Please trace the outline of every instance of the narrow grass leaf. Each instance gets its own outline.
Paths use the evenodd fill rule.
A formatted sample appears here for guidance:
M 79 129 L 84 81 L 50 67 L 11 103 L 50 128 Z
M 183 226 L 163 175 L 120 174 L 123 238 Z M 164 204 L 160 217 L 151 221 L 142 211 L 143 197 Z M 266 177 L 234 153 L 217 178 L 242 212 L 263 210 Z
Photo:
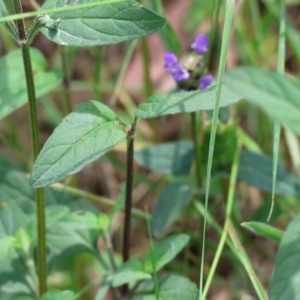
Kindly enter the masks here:
M 256 274 L 251 262 L 241 242 L 232 222 L 230 222 L 230 226 L 228 232 L 231 239 L 233 245 L 232 249 L 234 254 L 237 256 L 244 267 L 246 272 L 248 275 L 256 292 L 259 299 L 261 300 L 265 300 L 269 299 L 265 290 Z
M 300 261 L 300 256 L 299 245 L 300 233 L 299 229 L 300 223 L 300 215 L 298 215 L 289 225 L 282 237 L 276 257 L 274 269 L 270 287 L 270 300 L 289 299 L 298 299 L 300 294 L 300 287 L 299 283 L 300 279 L 300 271 L 299 267 Z
M 285 15 L 286 29 L 286 35 L 287 41 L 293 52 L 299 63 L 300 61 L 300 38 L 298 30 L 295 26 L 291 20 L 291 19 L 286 16 Z M 268 10 L 269 11 L 275 16 L 278 21 L 279 23 L 281 19 L 281 15 L 278 3 L 280 2 L 277 0 L 262 0 L 262 1 Z M 295 2 L 298 1 L 299 4 L 299 0 L 290 0 L 291 1 L 285 0 L 286 4 L 292 4 L 293 1 Z
M 191 187 L 183 183 L 172 183 L 166 187 L 158 197 L 158 201 L 156 205 L 152 216 L 151 227 L 153 231 L 153 235 L 157 238 L 161 238 L 166 232 L 169 227 L 182 216 L 185 208 L 189 203 L 191 199 L 192 192 Z
M 76 110 L 64 118 L 61 124 L 55 130 L 45 144 L 34 165 L 31 177 L 31 184 L 35 187 L 46 186 L 63 179 L 79 171 L 86 165 L 100 157 L 112 148 L 118 143 L 126 138 L 126 134 L 124 133 L 116 116 L 107 106 L 95 101 L 88 101 L 78 106 Z
M 56 43 L 64 45 L 84 47 L 85 46 L 105 45 L 118 43 L 150 35 L 158 30 L 163 26 L 165 19 L 147 8 L 134 1 L 124 1 L 109 4 L 77 9 L 70 11 L 65 11 L 55 12 L 49 15 L 40 16 L 40 21 L 42 17 L 43 26 L 41 30 L 44 35 L 51 40 Z M 94 0 L 81 0 L 71 1 L 59 0 L 55 1 L 49 0 L 42 6 L 41 10 L 60 8 L 64 6 L 71 6 L 85 3 L 85 4 L 94 2 Z
M 4 2 L 2 1 L 4 0 L 0 0 L 0 17 L 4 17 L 8 15 L 6 7 Z M 3 22 L 0 22 L 1 25 Z
M 2 58 L 0 60 L 1 79 L 0 82 L 0 120 L 27 103 L 27 88 L 24 70 L 22 66 L 22 53 L 20 49 L 11 52 Z M 41 52 L 35 49 L 30 49 L 31 58 L 33 73 L 34 74 L 35 88 L 37 97 L 44 95 L 58 86 L 63 76 L 62 72 L 59 70 L 47 71 L 47 62 Z
M 216 93 L 217 87 L 215 83 L 214 85 L 203 91 L 197 91 L 189 92 L 177 93 L 162 95 L 155 95 L 151 97 L 145 102 L 140 105 L 135 112 L 136 116 L 144 119 L 173 114 L 195 112 L 202 110 L 212 110 L 215 108 L 216 100 Z M 220 97 L 219 107 L 220 105 L 221 107 L 230 105 L 238 101 L 242 98 L 230 89 L 227 85 L 222 85 L 222 94 Z
M 135 161 L 140 165 L 144 167 L 160 174 L 169 175 L 187 175 L 190 171 L 192 163 L 194 150 L 193 143 L 189 141 L 182 140 L 176 142 L 168 143 L 152 146 L 147 147 L 135 152 L 134 157 Z
M 150 252 L 146 257 L 144 267 L 144 271 L 151 273 L 153 272 L 152 257 L 153 256 L 155 263 L 155 269 L 157 272 L 164 266 L 175 258 L 177 254 L 181 251 L 188 242 L 190 238 L 187 234 L 175 234 L 162 241 L 155 245 L 152 251 L 152 255 Z
M 261 69 L 249 67 L 242 67 L 233 69 L 226 74 L 225 78 L 225 82 L 248 101 L 260 107 L 272 117 L 286 126 L 299 135 L 300 133 L 300 103 L 298 100 L 298 96 L 300 92 L 300 83 L 299 81 L 281 74 L 277 74 L 273 72 Z
M 284 232 L 267 224 L 260 222 L 245 222 L 240 225 L 252 232 L 256 234 L 276 242 L 277 243 L 279 243 L 282 237 L 283 233 Z
M 234 8 L 235 0 L 227 0 L 226 3 L 225 16 L 221 50 L 219 67 L 218 72 L 217 86 L 216 87 L 215 94 L 211 96 L 213 96 L 215 100 L 214 103 L 214 112 L 212 122 L 212 126 L 210 138 L 209 151 L 207 167 L 206 185 L 205 194 L 205 214 L 203 222 L 203 229 L 202 248 L 199 287 L 200 287 L 199 300 L 203 300 L 202 296 L 203 286 L 203 277 L 204 265 L 205 249 L 206 227 L 207 218 L 208 202 L 209 197 L 211 176 L 213 159 L 218 119 L 219 111 L 220 106 L 222 106 L 222 100 L 226 93 L 226 89 L 223 83 L 223 76 L 225 71 L 226 65 L 227 52 L 228 50 L 231 30 L 234 13 Z M 237 95 L 236 98 L 238 100 L 241 98 Z
M 278 165 L 279 152 L 280 140 L 281 126 L 278 121 L 274 121 L 273 132 L 273 161 L 272 184 L 272 201 L 270 210 L 269 215 L 267 221 L 269 221 L 272 215 L 275 200 L 276 186 L 277 171 Z M 284 74 L 285 70 L 285 37 L 286 33 L 285 10 L 285 0 L 281 0 L 280 15 L 280 23 L 279 34 L 278 49 L 277 66 L 277 70 L 278 74 Z

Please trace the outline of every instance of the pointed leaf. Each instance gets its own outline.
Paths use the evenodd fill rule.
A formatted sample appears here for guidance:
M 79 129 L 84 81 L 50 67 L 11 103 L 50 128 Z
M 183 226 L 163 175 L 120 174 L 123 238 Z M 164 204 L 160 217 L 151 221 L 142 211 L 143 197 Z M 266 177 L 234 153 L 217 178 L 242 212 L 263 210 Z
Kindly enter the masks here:
M 0 0 L 0 17 L 4 17 L 8 15 L 6 7 L 4 2 L 2 1 L 4 0 Z M 0 22 L 1 25 L 3 23 L 1 22 Z
M 127 284 L 133 283 L 139 280 L 151 279 L 151 275 L 143 270 L 143 266 L 141 262 L 139 260 L 135 259 L 131 259 L 123 264 L 116 272 L 113 276 L 112 282 L 112 286 L 114 287 L 118 287 Z
M 241 68 L 233 69 L 226 74 L 225 78 L 225 82 L 229 85 L 238 93 L 250 102 L 261 107 L 264 111 L 284 125 L 288 127 L 297 134 L 300 134 L 300 103 L 298 97 L 300 93 L 300 82 L 290 77 L 265 70 L 248 67 L 243 67 Z
M 36 220 L 36 212 L 35 189 L 31 187 L 25 173 L 15 170 L 0 168 L 0 238 L 1 242 L 6 236 L 13 236 L 20 228 L 24 228 L 31 238 L 36 236 L 36 225 L 31 231 L 27 231 L 32 219 Z M 32 296 L 33 292 L 31 279 L 26 268 L 24 268 L 25 262 L 15 249 L 10 249 L 4 257 L 0 249 L 0 299 L 15 300 L 20 294 Z M 61 249 L 64 245 L 68 246 L 72 245 L 72 251 L 78 253 L 89 250 L 93 247 L 93 241 L 90 237 L 90 231 L 81 231 L 82 237 L 74 230 L 67 230 L 63 227 L 56 227 L 56 224 L 47 229 L 47 237 L 52 231 L 52 238 L 64 233 L 65 235 L 63 240 L 64 244 L 57 242 L 61 254 L 66 249 Z M 77 196 L 73 196 L 64 192 L 46 188 L 45 191 L 46 205 L 54 206 L 58 204 L 67 206 L 72 211 L 84 210 L 93 212 L 99 211 L 86 200 Z M 58 250 L 48 239 L 46 244 L 52 249 Z
M 135 161 L 141 165 L 151 170 L 161 174 L 170 175 L 187 175 L 189 172 L 192 164 L 193 158 L 194 147 L 192 142 L 183 140 L 176 142 L 168 143 L 147 147 L 139 151 L 136 151 L 134 157 Z
M 158 271 L 164 266 L 175 258 L 177 254 L 181 251 L 188 242 L 190 238 L 187 234 L 175 234 L 160 242 L 155 246 L 152 252 L 147 255 L 146 260 L 144 266 L 145 271 L 150 273 L 154 271 Z M 153 268 L 152 261 L 152 256 L 155 262 L 155 268 Z
M 135 112 L 135 116 L 143 118 L 152 118 L 160 116 L 172 114 L 194 112 L 202 110 L 210 110 L 214 109 L 215 104 L 216 88 L 215 84 L 203 91 L 196 91 L 190 92 L 176 93 L 164 95 L 155 95 L 151 97 L 144 103 L 140 105 Z M 222 92 L 220 106 L 222 107 L 227 106 L 236 102 L 242 98 L 231 90 L 228 86 L 224 85 L 222 88 Z
M 78 106 L 76 110 L 64 118 L 61 124 L 57 127 L 44 146 L 37 159 L 33 168 L 31 179 L 31 184 L 35 187 L 46 186 L 63 179 L 79 171 L 85 166 L 98 158 L 104 154 L 126 137 L 125 133 L 120 128 L 116 115 L 106 106 L 96 101 L 88 101 Z
M 299 229 L 300 227 L 300 215 L 298 215 L 289 225 L 282 238 L 280 244 L 278 252 L 276 256 L 275 264 L 273 272 L 273 276 L 271 281 L 270 292 L 270 300 L 289 299 L 298 299 L 300 294 L 300 267 L 299 269 L 300 261 L 300 253 L 299 249 L 300 233 Z
M 44 22 L 44 26 L 41 31 L 49 39 L 58 44 L 74 46 L 82 46 L 105 45 L 118 43 L 150 35 L 160 29 L 166 20 L 135 1 L 125 1 L 109 4 L 103 4 L 92 7 L 80 8 L 69 11 L 56 12 L 48 15 L 38 17 Z M 41 10 L 48 9 L 59 8 L 68 5 L 81 4 L 94 2 L 94 0 L 81 0 L 71 1 L 59 0 L 55 1 L 49 0 L 42 6 Z
M 191 187 L 187 185 L 182 183 L 172 183 L 165 188 L 160 195 L 157 203 L 154 210 L 151 222 L 151 227 L 153 231 L 154 236 L 158 238 L 163 236 L 170 225 L 181 217 L 183 213 L 185 208 L 188 204 L 191 199 L 192 192 Z
M 160 282 L 159 289 L 159 295 L 162 300 L 170 300 L 168 299 L 177 300 L 197 300 L 198 298 L 198 292 L 199 294 L 197 287 L 195 283 L 184 277 L 176 275 L 169 275 L 164 279 Z
M 19 108 L 27 102 L 27 88 L 23 65 L 21 49 L 20 51 L 19 49 L 11 52 L 0 60 L 1 79 L 0 82 L 0 120 L 15 110 Z M 59 70 L 47 71 L 47 62 L 41 52 L 35 49 L 31 49 L 30 51 L 35 84 L 35 88 L 37 97 L 44 95 L 58 86 L 62 78 L 63 73 Z
M 267 224 L 260 222 L 245 222 L 240 225 L 246 228 L 250 231 L 254 233 L 279 243 L 282 237 L 283 233 L 282 231 Z

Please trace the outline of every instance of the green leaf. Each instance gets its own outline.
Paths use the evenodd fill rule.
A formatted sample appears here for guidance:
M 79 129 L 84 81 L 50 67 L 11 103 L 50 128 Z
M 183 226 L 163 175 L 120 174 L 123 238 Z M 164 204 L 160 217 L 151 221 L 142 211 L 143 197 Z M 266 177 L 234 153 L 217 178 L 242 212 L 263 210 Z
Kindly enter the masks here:
M 16 242 L 20 247 L 26 254 L 30 254 L 30 251 L 32 240 L 31 236 L 28 233 L 24 228 L 19 228 L 16 233 Z
M 267 156 L 249 152 L 248 151 L 244 151 L 241 153 L 239 166 L 238 179 L 248 184 L 256 187 L 264 191 L 268 192 L 272 192 L 272 177 L 269 175 L 272 174 L 273 166 L 272 158 Z M 282 166 L 278 165 L 277 177 L 276 186 L 276 195 L 300 195 L 300 184 L 297 178 L 288 173 Z
M 0 251 L 0 257 L 6 257 L 8 254 L 9 250 L 13 247 L 16 242 L 16 238 L 13 236 L 3 236 L 2 238 L 1 236 Z
M 283 233 L 282 231 L 267 224 L 260 222 L 245 222 L 240 225 L 254 233 L 276 242 L 279 243 L 282 237 Z
M 31 184 L 35 187 L 39 187 L 46 186 L 63 179 L 79 171 L 85 166 L 98 158 L 114 147 L 114 146 L 127 137 L 119 125 L 119 122 L 115 114 L 105 105 L 95 101 L 89 101 L 79 105 L 75 111 L 71 113 L 63 119 L 61 124 L 57 127 L 45 144 L 34 165 L 31 177 Z
M 170 300 L 168 299 L 177 300 L 194 300 L 198 299 L 198 290 L 196 284 L 187 278 L 181 276 L 175 275 L 174 276 L 173 274 L 168 276 L 160 282 L 159 289 L 159 295 L 162 300 Z
M 300 253 L 299 249 L 300 233 L 299 229 L 300 227 L 300 215 L 298 215 L 289 225 L 282 238 L 279 247 L 278 254 L 277 252 L 270 288 L 270 300 L 289 299 L 298 299 L 300 294 L 300 287 L 299 283 L 300 279 L 300 270 L 299 266 L 300 262 Z
M 69 291 L 67 290 L 63 291 L 57 290 L 51 290 L 47 292 L 39 299 L 42 300 L 73 300 L 75 295 L 73 291 Z
M 230 86 L 238 93 L 250 102 L 260 107 L 272 117 L 284 125 L 288 127 L 297 134 L 300 134 L 300 103 L 298 100 L 298 96 L 300 92 L 300 82 L 292 78 L 277 73 L 250 67 L 244 67 L 235 69 L 228 72 L 225 77 L 225 82 Z
M 214 109 L 215 104 L 216 88 L 215 84 L 203 91 L 197 91 L 189 92 L 177 93 L 162 95 L 155 95 L 151 97 L 144 103 L 138 106 L 137 110 L 135 112 L 135 116 L 143 118 L 152 118 L 172 114 L 194 112 L 202 110 L 210 110 Z M 225 84 L 222 88 L 222 92 L 220 106 L 222 107 L 227 106 L 236 102 L 242 98 L 240 97 L 227 86 Z
M 0 59 L 1 80 L 0 81 L 0 120 L 8 115 L 15 110 L 19 108 L 27 102 L 27 88 L 23 65 L 21 49 L 19 49 L 9 53 L 9 54 Z M 37 97 L 44 95 L 58 86 L 63 76 L 62 72 L 59 70 L 47 71 L 47 62 L 41 52 L 35 49 L 30 49 L 35 86 L 36 93 Z
M 190 238 L 187 234 L 175 234 L 160 242 L 154 247 L 153 251 L 146 256 L 144 267 L 145 272 L 149 272 L 150 274 L 153 270 L 158 271 L 164 266 L 175 258 L 177 254 L 181 251 L 188 242 Z M 152 255 L 155 262 L 155 268 L 153 268 L 152 261 Z
M 4 0 L 0 0 L 0 17 L 4 17 L 8 15 L 6 7 L 3 1 Z M 1 22 L 0 22 L 1 25 L 3 23 Z
M 135 1 L 125 1 L 123 2 L 101 5 L 91 7 L 76 9 L 69 11 L 56 12 L 48 15 L 39 16 L 40 24 L 44 26 L 41 30 L 45 36 L 54 42 L 62 45 L 77 46 L 86 46 L 114 44 L 150 35 L 160 29 L 166 20 Z M 59 0 L 55 1 L 49 0 L 42 6 L 41 10 L 57 8 L 68 5 L 89 3 L 95 0 L 83 0 L 69 1 L 67 5 L 65 0 Z
M 48 246 L 52 252 L 56 255 L 62 256 L 66 257 L 73 256 L 80 253 L 85 252 L 95 253 L 95 247 L 97 239 L 99 235 L 98 231 L 95 229 L 98 229 L 98 220 L 96 215 L 90 212 L 86 211 L 76 211 L 70 213 L 62 219 L 55 223 L 52 227 L 47 230 L 47 240 Z
M 186 206 L 187 206 L 191 199 L 192 192 L 190 186 L 182 183 L 172 183 L 165 188 L 160 195 L 157 203 L 154 210 L 151 222 L 151 227 L 153 231 L 154 236 L 158 238 L 163 236 L 170 225 L 179 219 L 182 215 Z
M 147 147 L 139 151 L 136 151 L 134 157 L 135 161 L 141 165 L 153 171 L 161 174 L 170 175 L 187 175 L 190 171 L 193 159 L 193 153 L 194 151 L 192 142 L 183 140 L 180 141 L 158 145 Z
M 0 168 L 0 234 L 1 246 L 3 246 L 2 240 L 9 236 L 14 236 L 20 228 L 24 228 L 31 238 L 37 234 L 27 230 L 33 218 L 36 219 L 35 189 L 31 187 L 25 173 L 15 170 Z M 0 299 L 10 300 L 14 300 L 21 295 L 26 295 L 33 296 L 32 282 L 25 265 L 23 258 L 19 255 L 15 249 L 10 249 L 7 254 L 3 256 L 0 250 Z M 59 204 L 67 206 L 72 211 L 84 210 L 92 212 L 99 211 L 86 200 L 77 196 L 73 196 L 64 192 L 46 188 L 45 191 L 46 205 L 54 206 Z M 83 236 L 80 240 L 75 230 L 69 230 L 66 235 L 72 246 L 72 251 L 77 253 L 85 251 L 93 247 L 93 240 L 89 238 L 90 232 L 79 231 Z M 52 231 L 52 236 L 59 236 L 64 228 L 59 228 L 54 225 L 49 229 L 47 234 Z M 49 247 L 54 247 L 54 245 L 47 241 Z M 64 250 L 56 252 L 65 254 Z M 59 245 L 61 250 L 63 245 Z M 36 230 L 36 225 L 33 229 Z
M 101 285 L 95 296 L 94 300 L 101 300 L 105 299 L 105 297 L 109 290 L 111 286 L 111 276 L 107 277 L 101 282 Z
M 116 272 L 113 276 L 112 282 L 112 286 L 114 287 L 118 287 L 124 285 L 122 284 L 127 284 L 134 283 L 140 280 L 151 279 L 151 275 L 143 270 L 143 266 L 141 262 L 139 260 L 135 259 L 131 259 L 123 264 Z
M 61 205 L 51 205 L 46 207 L 46 227 L 49 228 L 55 224 L 57 222 L 62 219 L 69 214 L 70 210 L 67 206 Z

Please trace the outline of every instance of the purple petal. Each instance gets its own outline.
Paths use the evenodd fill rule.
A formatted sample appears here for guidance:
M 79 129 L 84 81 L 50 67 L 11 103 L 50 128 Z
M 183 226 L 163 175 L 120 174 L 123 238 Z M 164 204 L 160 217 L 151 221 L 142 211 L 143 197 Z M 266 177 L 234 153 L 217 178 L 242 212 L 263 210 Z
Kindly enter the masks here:
M 214 77 L 211 75 L 206 75 L 202 77 L 199 85 L 199 89 L 202 91 L 209 87 L 213 81 Z
M 170 71 L 171 71 L 173 78 L 176 82 L 183 81 L 188 79 L 190 75 L 188 71 L 181 65 L 180 64 L 176 64 Z
M 164 66 L 166 70 L 171 71 L 172 68 L 178 63 L 178 59 L 176 55 L 174 53 L 170 52 L 166 52 L 164 56 L 165 64 L 165 66 Z
M 203 55 L 204 53 L 208 52 L 209 48 L 209 40 L 207 36 L 205 35 L 199 35 L 194 42 L 195 43 L 192 43 L 191 47 L 194 51 L 196 53 L 199 55 Z

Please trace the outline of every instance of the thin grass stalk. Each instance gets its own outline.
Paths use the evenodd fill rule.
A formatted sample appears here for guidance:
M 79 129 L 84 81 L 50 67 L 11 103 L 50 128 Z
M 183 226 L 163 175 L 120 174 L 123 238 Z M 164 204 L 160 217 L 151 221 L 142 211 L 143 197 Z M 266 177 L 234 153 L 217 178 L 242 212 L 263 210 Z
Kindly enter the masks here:
M 40 151 L 40 144 L 37 109 L 34 80 L 31 62 L 30 49 L 28 42 L 24 19 L 17 20 L 17 24 L 19 35 L 19 44 L 21 47 L 26 81 L 28 98 L 30 119 L 31 136 L 33 155 L 35 161 Z M 39 284 L 39 296 L 43 295 L 47 290 L 47 281 L 46 246 L 46 231 L 44 190 L 41 188 L 36 188 L 37 215 L 37 261 Z M 18 0 L 14 0 L 14 6 L 16 14 L 22 14 L 22 9 L 21 2 Z
M 221 6 L 221 4 L 224 2 L 221 0 L 215 0 L 213 3 L 213 14 L 215 11 L 215 15 L 213 16 L 212 17 L 212 28 L 210 34 L 210 42 L 211 46 L 210 47 L 210 51 L 205 55 L 206 66 L 209 66 L 212 53 L 213 46 L 215 41 L 216 33 L 218 28 L 218 24 Z
M 115 201 L 111 200 L 107 198 L 96 195 L 93 194 L 82 190 L 59 183 L 54 183 L 56 184 L 51 185 L 51 187 L 57 190 L 65 192 L 69 194 L 79 196 L 84 198 L 90 201 L 98 204 L 106 208 L 111 208 L 115 205 Z M 132 216 L 139 219 L 144 220 L 149 220 L 151 219 L 151 215 L 144 212 L 138 209 L 134 208 L 132 210 Z
M 233 226 L 232 222 L 230 221 L 228 232 L 230 239 L 228 237 L 226 240 L 227 245 L 234 254 L 239 260 L 247 273 L 254 288 L 259 296 L 259 298 L 264 300 L 268 299 L 267 295 L 258 278 L 254 270 L 246 252 L 245 251 L 240 242 Z M 221 227 L 218 223 L 209 212 L 205 211 L 205 208 L 203 204 L 198 201 L 193 203 L 195 210 L 199 212 L 202 216 L 207 215 L 207 221 L 221 236 L 223 231 Z
M 118 92 L 119 92 L 125 73 L 130 62 L 135 48 L 137 44 L 137 40 L 133 40 L 129 42 L 128 47 L 126 51 L 125 55 L 123 58 L 119 73 L 118 74 L 116 80 L 114 84 L 113 91 L 111 97 L 109 101 L 109 105 L 110 107 L 114 107 L 116 102 Z
M 64 76 L 62 84 L 64 89 L 63 93 L 64 97 L 64 103 L 63 101 L 64 107 L 64 114 L 66 115 L 72 112 L 71 96 L 70 95 L 71 89 L 70 84 L 71 86 L 71 75 L 69 59 L 69 54 L 68 47 L 64 46 L 61 46 L 60 51 L 61 49 L 61 55 L 62 65 L 64 72 Z
M 241 149 L 241 144 L 238 139 L 237 147 L 234 155 L 230 178 L 228 195 L 227 199 L 226 208 L 226 216 L 221 236 L 214 259 L 209 272 L 208 276 L 201 298 L 203 300 L 205 299 L 216 269 L 218 263 L 225 244 L 226 240 L 231 219 L 231 214 L 233 206 L 236 183 L 239 165 L 239 161 Z
M 276 183 L 278 163 L 279 151 L 280 142 L 281 124 L 275 120 L 273 127 L 273 161 L 272 184 L 272 199 L 270 211 L 267 220 L 268 223 L 272 215 L 273 210 L 274 206 L 276 189 Z M 277 69 L 277 74 L 285 74 L 285 39 L 286 31 L 285 8 L 285 1 L 281 0 L 280 13 L 280 20 L 279 37 L 278 46 Z
M 212 126 L 210 138 L 209 151 L 208 157 L 207 172 L 206 182 L 205 201 L 205 212 L 208 208 L 208 202 L 211 176 L 214 147 L 216 135 L 218 118 L 220 103 L 222 88 L 223 75 L 226 67 L 226 61 L 227 53 L 229 45 L 231 29 L 234 13 L 234 8 L 235 0 L 227 0 L 226 5 L 225 17 L 223 34 L 218 75 L 217 84 L 216 95 L 216 99 L 213 116 L 212 122 Z M 206 221 L 206 215 L 205 213 L 203 224 L 203 238 L 201 259 L 200 274 L 200 279 L 199 288 L 200 286 L 199 300 L 200 300 L 203 288 L 203 273 L 204 265 L 205 247 Z
M 150 71 L 150 56 L 147 38 L 142 38 L 141 41 L 141 47 L 143 60 L 144 72 L 143 77 L 144 81 L 144 85 L 145 97 L 148 98 L 153 94 L 153 90 L 154 90 L 151 80 Z
M 93 87 L 95 100 L 99 101 L 100 102 L 102 101 L 102 97 L 99 83 L 101 79 L 102 60 L 103 56 L 103 47 L 98 47 L 96 55 L 96 61 L 94 73 L 93 82 Z
M 194 147 L 194 157 L 195 161 L 196 177 L 196 183 L 198 188 L 201 189 L 202 185 L 201 161 L 201 150 L 199 140 L 199 135 L 201 120 L 201 112 L 197 114 L 198 113 L 194 112 L 192 113 L 191 114 L 191 131 Z
M 254 270 L 247 254 L 241 243 L 234 227 L 234 225 L 231 220 L 230 222 L 228 232 L 229 235 L 234 246 L 234 253 L 238 256 L 246 271 L 258 296 L 260 300 L 268 300 L 268 296 L 266 292 L 260 282 Z
M 262 23 L 260 17 L 260 10 L 258 0 L 252 0 L 254 1 L 249 1 L 248 4 L 249 4 L 251 13 L 252 21 L 255 33 L 255 40 L 256 46 L 260 55 L 260 61 L 262 62 L 266 61 L 265 52 L 262 47 L 264 40 L 265 42 L 264 31 L 262 25 Z

